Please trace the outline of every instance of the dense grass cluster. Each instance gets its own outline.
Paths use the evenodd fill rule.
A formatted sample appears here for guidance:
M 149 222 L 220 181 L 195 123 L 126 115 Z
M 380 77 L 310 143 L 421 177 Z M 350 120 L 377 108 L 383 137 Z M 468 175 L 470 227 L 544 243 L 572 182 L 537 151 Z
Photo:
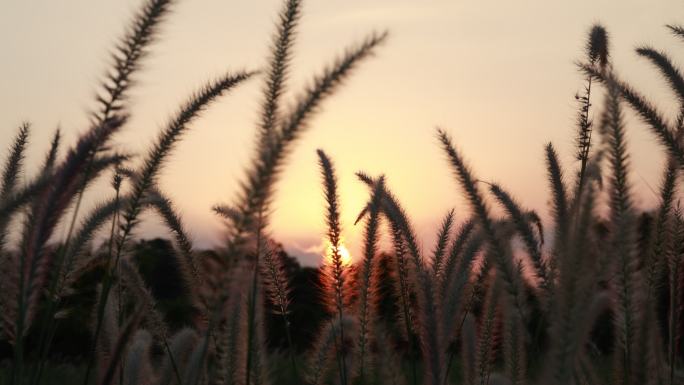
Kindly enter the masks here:
M 630 85 L 620 79 L 610 58 L 607 32 L 598 24 L 590 30 L 584 59 L 577 64 L 586 79 L 586 89 L 578 96 L 577 165 L 568 178 L 551 143 L 545 148 L 552 228 L 548 232 L 537 213 L 524 208 L 504 187 L 479 180 L 443 128 L 435 133 L 455 180 L 469 203 L 470 214 L 460 218 L 450 210 L 437 231 L 437 242 L 428 254 L 422 251 L 408 215 L 382 175 L 356 174 L 369 191 L 368 202 L 356 220 L 364 225 L 363 257 L 353 265 L 344 261 L 341 241 L 340 204 L 334 162 L 320 149 L 318 153 L 323 185 L 329 252 L 319 271 L 315 291 L 328 314 L 306 347 L 296 346 L 291 333 L 294 297 L 286 260 L 268 233 L 269 210 L 276 183 L 288 155 L 325 99 L 387 38 L 385 33 L 373 34 L 329 64 L 288 104 L 284 99 L 301 6 L 298 0 L 285 0 L 267 64 L 260 75 L 265 79 L 253 158 L 234 204 L 218 204 L 213 210 L 227 221 L 227 247 L 212 257 L 196 252 L 179 215 L 156 183 L 161 168 L 184 133 L 206 107 L 257 73 L 233 70 L 199 88 L 167 123 L 138 166 L 133 166 L 129 154 L 112 151 L 113 136 L 126 124 L 130 109 L 126 98 L 141 64 L 174 2 L 167 0 L 147 0 L 112 53 L 112 65 L 100 85 L 90 126 L 62 157 L 59 131 L 39 171 L 28 180 L 22 163 L 32 126 L 22 123 L 6 159 L 0 187 L 0 341 L 12 349 L 11 360 L 0 373 L 2 383 L 39 385 L 53 382 L 51 352 L 61 321 L 85 312 L 90 338 L 83 364 L 72 367 L 68 383 L 94 384 L 385 384 L 684 384 L 682 336 L 684 215 L 678 201 L 679 172 L 684 163 L 684 77 L 665 54 L 649 47 L 639 47 L 636 53 L 653 63 L 670 85 L 682 107 L 679 117 L 670 121 Z M 157 214 L 173 234 L 172 265 L 187 302 L 185 324 L 170 326 L 133 253 L 134 235 L 143 212 Z M 668 160 L 662 176 L 659 204 L 653 212 L 637 212 L 631 190 L 627 132 L 623 117 L 625 105 L 637 112 L 661 143 Z M 111 172 L 112 196 L 86 214 L 79 208 L 84 193 L 95 181 Z M 283 350 L 268 342 L 267 318 L 284 330 Z M 591 121 L 597 83 L 605 97 L 596 123 Z M 94 252 L 91 247 L 96 234 L 106 234 L 106 241 Z M 684 28 L 667 26 L 677 37 L 684 38 Z M 386 236 L 392 250 L 381 251 L 381 237 Z M 67 237 L 59 239 L 54 230 L 65 225 Z M 501 206 L 502 217 L 493 216 L 493 205 Z M 73 297 L 88 297 L 75 308 Z

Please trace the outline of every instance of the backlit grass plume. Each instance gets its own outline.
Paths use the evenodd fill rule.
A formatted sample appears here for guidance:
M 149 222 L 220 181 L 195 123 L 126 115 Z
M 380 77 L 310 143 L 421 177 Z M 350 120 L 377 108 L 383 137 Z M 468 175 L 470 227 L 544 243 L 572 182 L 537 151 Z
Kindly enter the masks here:
M 25 150 L 28 142 L 30 123 L 24 122 L 20 127 L 10 150 L 9 157 L 6 159 L 2 174 L 2 183 L 0 189 L 0 197 L 5 198 L 15 189 L 19 175 L 21 175 L 25 156 Z
M 149 203 L 163 220 L 166 226 L 172 234 L 176 245 L 176 255 L 177 265 L 184 279 L 187 290 L 191 298 L 204 312 L 204 318 L 208 317 L 207 313 L 209 305 L 199 296 L 198 289 L 203 286 L 202 278 L 199 267 L 194 255 L 193 245 L 182 219 L 170 199 L 157 189 L 150 189 L 147 200 Z
M 432 262 L 432 266 L 433 274 L 436 276 L 441 273 L 442 265 L 442 261 L 444 258 L 446 252 L 447 244 L 449 241 L 451 228 L 454 220 L 454 210 L 450 210 L 444 218 L 437 237 L 437 241 L 433 251 Z
M 296 35 L 296 29 L 301 13 L 301 2 L 297 0 L 288 0 L 279 14 L 279 23 L 277 32 L 272 39 L 271 56 L 264 87 L 259 135 L 258 145 L 259 151 L 268 151 L 274 137 L 274 130 L 279 122 L 282 97 L 286 88 L 286 82 L 289 74 L 292 54 L 292 48 Z
M 123 253 L 129 236 L 139 222 L 138 218 L 143 207 L 142 203 L 144 196 L 153 185 L 163 163 L 176 142 L 187 129 L 187 125 L 192 122 L 205 107 L 224 93 L 251 76 L 251 73 L 242 72 L 234 75 L 230 73 L 209 84 L 193 95 L 189 99 L 161 133 L 144 160 L 140 170 L 136 172 L 127 206 L 123 208 L 123 222 L 116 239 L 114 254 L 109 256 L 107 268 L 112 270 L 116 268 Z M 105 307 L 109 292 L 112 288 L 114 273 L 106 274 L 101 296 L 99 300 L 101 310 Z M 95 339 L 97 340 L 103 315 L 100 309 L 97 316 L 98 321 L 95 330 Z M 87 382 L 89 370 L 87 370 L 84 382 Z
M 101 85 L 102 90 L 97 95 L 98 108 L 93 115 L 95 122 L 100 124 L 108 120 L 117 114 L 126 113 L 125 102 L 133 81 L 133 75 L 140 69 L 141 61 L 148 53 L 150 44 L 155 40 L 159 32 L 159 26 L 169 13 L 175 1 L 169 0 L 147 0 L 138 12 L 111 54 L 112 68 L 106 75 Z
M 471 220 L 468 220 L 462 223 L 450 246 L 444 262 L 442 264 L 438 278 L 438 288 L 440 295 L 446 295 L 446 288 L 453 280 L 454 274 L 461 273 L 464 271 L 460 269 L 457 270 L 457 265 L 461 265 L 464 260 L 463 255 L 466 245 L 475 229 L 475 222 Z
M 624 356 L 616 359 L 618 367 L 623 371 L 621 377 L 629 384 L 632 374 L 632 360 L 637 359 L 634 355 L 636 332 L 638 323 L 643 321 L 638 318 L 644 314 L 640 311 L 641 304 L 636 294 L 642 290 L 635 256 L 633 211 L 628 176 L 628 162 L 622 113 L 618 91 L 612 84 L 608 82 L 608 94 L 601 129 L 606 138 L 611 169 L 610 189 L 611 227 L 612 254 L 608 257 L 616 261 L 616 276 L 615 285 L 617 300 L 615 317 L 617 330 L 619 334 L 617 341 L 617 351 Z
M 580 166 L 577 177 L 577 190 L 581 190 L 585 179 L 585 173 L 591 147 L 591 142 L 593 127 L 593 122 L 590 117 L 591 97 L 591 92 L 593 76 L 588 74 L 583 95 L 575 95 L 580 104 L 580 108 L 577 120 L 578 131 L 577 136 L 577 158 L 580 162 Z M 586 45 L 586 58 L 591 65 L 597 65 L 601 68 L 605 68 L 608 64 L 608 40 L 605 28 L 598 24 L 592 27 Z
M 341 232 L 339 199 L 337 189 L 337 179 L 332 163 L 328 157 L 321 149 L 317 151 L 323 181 L 326 209 L 327 239 L 329 243 L 329 260 L 324 265 L 326 292 L 330 309 L 337 319 L 339 331 L 339 340 L 336 335 L 336 357 L 340 366 L 339 375 L 342 384 L 347 384 L 347 356 L 345 334 L 345 326 L 343 321 L 348 301 L 346 289 L 346 281 L 348 277 L 347 268 L 342 259 L 341 250 Z
M 548 143 L 545 149 L 545 153 L 548 183 L 553 197 L 551 206 L 555 229 L 556 247 L 562 248 L 566 239 L 569 224 L 568 199 L 564 178 L 564 174 L 559 162 L 557 152 L 551 143 Z
M 666 54 L 648 46 L 643 46 L 636 49 L 637 54 L 647 59 L 657 68 L 668 83 L 670 87 L 677 96 L 681 104 L 684 103 L 684 80 L 680 71 L 675 67 L 670 58 Z
M 0 284 L 0 289 L 7 294 L 0 298 L 0 304 L 2 302 L 3 320 L 1 329 L 8 339 L 13 340 L 16 336 L 17 330 L 14 330 L 12 316 L 16 311 L 16 307 L 8 297 L 8 293 L 13 293 L 16 298 L 19 288 L 17 284 L 18 278 L 17 274 L 19 263 L 17 256 L 10 253 L 5 252 L 4 249 L 12 212 L 9 212 L 4 215 L 0 216 L 0 260 L 2 268 L 2 273 L 4 283 Z M 5 162 L 0 190 L 0 202 L 6 202 L 11 194 L 13 194 L 16 186 L 17 179 L 22 169 L 25 148 L 28 140 L 29 130 L 29 123 L 23 123 L 20 128 L 10 150 L 9 155 Z
M 656 137 L 667 150 L 671 156 L 675 158 L 680 164 L 684 164 L 684 151 L 674 132 L 675 131 L 663 116 L 661 112 L 632 87 L 617 77 L 614 72 L 605 72 L 589 64 L 584 63 L 580 63 L 579 66 L 586 74 L 590 75 L 603 82 L 610 83 L 612 87 L 616 88 L 624 100 L 633 108 L 649 127 Z
M 515 311 L 519 313 L 522 320 L 526 320 L 525 311 L 525 307 L 522 302 L 523 290 L 520 277 L 511 256 L 506 251 L 495 231 L 494 226 L 489 213 L 489 208 L 482 197 L 474 178 L 458 152 L 454 148 L 448 135 L 445 131 L 438 129 L 438 137 L 447 155 L 454 172 L 466 195 L 473 211 L 481 225 L 496 263 L 501 275 L 501 279 L 505 282 L 504 288 L 509 294 L 514 302 Z
M 240 214 L 238 222 L 233 224 L 231 246 L 239 246 L 246 231 L 253 225 L 257 208 L 262 207 L 267 213 L 274 184 L 281 171 L 286 157 L 295 142 L 308 127 L 311 117 L 318 109 L 323 101 L 332 94 L 344 81 L 361 61 L 371 55 L 376 47 L 386 39 L 387 33 L 371 35 L 358 45 L 348 49 L 343 55 L 322 71 L 319 75 L 315 76 L 311 82 L 296 98 L 293 105 L 283 112 L 282 116 L 276 120 L 280 123 L 273 132 L 268 148 L 260 148 L 255 160 L 248 170 L 247 179 L 242 184 L 238 202 L 235 206 Z M 296 5 L 287 3 L 289 7 Z
M 440 329 L 437 323 L 438 313 L 438 305 L 434 299 L 435 290 L 434 282 L 418 246 L 417 239 L 415 232 L 407 215 L 395 196 L 385 187 L 381 206 L 382 212 L 389 225 L 393 240 L 396 261 L 399 278 L 398 297 L 402 298 L 401 304 L 406 337 L 409 341 L 411 358 L 412 383 L 417 384 L 416 347 L 413 341 L 413 332 L 417 333 L 419 337 L 420 347 L 430 369 L 424 371 L 426 381 L 436 384 L 440 384 L 442 359 L 443 352 L 439 346 L 441 342 Z M 370 187 L 376 183 L 373 178 L 359 171 L 356 176 L 364 183 Z M 415 297 L 415 310 L 410 307 L 414 307 L 411 297 Z
M 125 222 L 122 226 L 122 233 L 117 243 L 117 252 L 120 252 L 127 237 L 137 222 L 138 215 L 142 207 L 141 200 L 146 192 L 155 182 L 161 167 L 175 144 L 187 130 L 190 123 L 211 103 L 217 98 L 254 74 L 247 72 L 239 72 L 235 74 L 229 73 L 218 79 L 209 83 L 189 98 L 176 115 L 159 135 L 142 164 L 141 168 L 137 173 L 137 177 L 132 188 L 130 202 L 123 215 Z
M 361 268 L 361 272 L 358 315 L 359 331 L 358 352 L 359 356 L 358 363 L 358 369 L 360 381 L 365 382 L 367 374 L 367 363 L 373 332 L 371 328 L 375 323 L 373 306 L 375 301 L 372 297 L 375 284 L 373 281 L 378 279 L 374 273 L 375 258 L 377 250 L 379 219 L 380 219 L 380 208 L 384 186 L 384 177 L 380 177 L 376 183 L 372 195 L 368 210 L 368 217 L 364 233 L 364 243 L 363 260 Z
M 515 225 L 517 231 L 521 236 L 527 252 L 534 267 L 534 274 L 539 280 L 539 286 L 546 292 L 545 295 L 549 296 L 552 289 L 553 283 L 550 279 L 546 262 L 542 255 L 541 240 L 538 240 L 531 225 L 527 215 L 506 191 L 496 184 L 490 184 L 490 190 L 509 215 L 513 224 Z
M 274 307 L 274 312 L 282 317 L 284 325 L 289 352 L 290 360 L 295 377 L 299 375 L 297 367 L 294 347 L 291 334 L 291 324 L 289 318 L 289 306 L 291 301 L 291 297 L 289 281 L 280 253 L 276 253 L 273 247 L 265 243 L 260 247 L 263 251 L 261 267 L 265 286 L 270 301 Z

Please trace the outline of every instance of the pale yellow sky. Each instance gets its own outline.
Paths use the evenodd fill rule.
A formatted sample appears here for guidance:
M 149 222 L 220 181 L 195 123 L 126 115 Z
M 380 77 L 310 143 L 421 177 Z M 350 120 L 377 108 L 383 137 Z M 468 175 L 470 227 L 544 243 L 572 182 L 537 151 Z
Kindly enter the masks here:
M 376 0 L 370 1 L 306 0 L 295 50 L 290 90 L 296 91 L 337 54 L 372 30 L 388 29 L 392 35 L 375 57 L 363 64 L 340 91 L 327 102 L 292 155 L 277 187 L 271 230 L 287 249 L 298 253 L 318 248 L 324 230 L 322 197 L 315 148 L 322 148 L 336 161 L 346 236 L 353 256 L 360 253 L 361 226 L 352 227 L 353 219 L 366 200 L 367 191 L 353 176 L 358 169 L 374 174 L 383 173 L 415 222 L 425 250 L 431 249 L 437 223 L 448 208 L 455 207 L 460 221 L 466 214 L 462 198 L 433 135 L 436 124 L 448 129 L 481 179 L 501 182 L 525 204 L 546 216 L 547 194 L 542 146 L 550 140 L 557 146 L 569 174 L 573 168 L 573 140 L 576 105 L 573 96 L 584 84 L 573 63 L 581 56 L 587 30 L 596 20 L 604 23 L 610 34 L 613 59 L 620 74 L 673 116 L 673 98 L 657 74 L 646 61 L 635 56 L 633 48 L 643 42 L 665 50 L 680 63 L 684 46 L 663 29 L 663 24 L 684 22 L 684 5 L 677 1 L 534 1 Z M 109 50 L 140 0 L 3 1 L 0 17 L 0 128 L 0 148 L 7 148 L 19 122 L 27 119 L 34 124 L 28 163 L 32 171 L 42 158 L 54 128 L 60 124 L 69 145 L 87 126 L 87 110 L 92 107 L 95 84 L 107 67 Z M 263 65 L 281 1 L 195 0 L 180 2 L 165 25 L 131 97 L 133 119 L 116 141 L 124 150 L 143 152 L 169 117 L 196 86 L 228 69 L 256 69 Z M 197 244 L 205 248 L 220 243 L 222 224 L 209 210 L 213 204 L 231 201 L 251 154 L 260 98 L 260 79 L 254 79 L 220 100 L 198 120 L 177 148 L 162 175 L 161 186 L 177 203 Z M 655 199 L 649 187 L 657 188 L 662 160 L 654 139 L 640 122 L 629 114 L 629 139 L 635 176 L 633 180 L 642 207 L 649 207 Z M 153 221 L 147 221 L 142 236 L 164 235 L 163 229 Z M 89 194 L 86 208 L 109 191 L 103 187 Z

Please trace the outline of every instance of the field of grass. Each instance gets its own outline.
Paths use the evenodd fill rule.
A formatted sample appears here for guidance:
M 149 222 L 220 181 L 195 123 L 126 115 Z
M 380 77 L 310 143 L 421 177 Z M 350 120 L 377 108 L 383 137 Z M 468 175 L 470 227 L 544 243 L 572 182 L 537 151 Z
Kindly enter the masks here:
M 670 120 L 619 75 L 610 55 L 608 33 L 597 24 L 588 33 L 585 55 L 576 64 L 587 86 L 577 98 L 576 164 L 562 165 L 551 142 L 543 150 L 549 175 L 539 183 L 551 190 L 550 227 L 498 184 L 483 183 L 444 127 L 433 133 L 471 212 L 457 218 L 452 210 L 444 216 L 434 247 L 424 253 L 410 218 L 410 207 L 404 209 L 386 177 L 358 172 L 359 182 L 368 186 L 368 201 L 356 220 L 364 229 L 363 256 L 353 264 L 346 255 L 341 238 L 340 204 L 335 163 L 322 149 L 318 151 L 329 250 L 320 269 L 304 268 L 284 252 L 268 230 L 270 204 L 289 153 L 306 132 L 310 120 L 320 107 L 385 40 L 388 33 L 372 33 L 323 68 L 293 100 L 285 100 L 293 43 L 302 11 L 299 0 L 284 1 L 264 71 L 230 72 L 197 88 L 161 131 L 138 167 L 112 144 L 114 135 L 126 126 L 130 112 L 128 95 L 148 50 L 175 4 L 169 0 L 146 0 L 111 54 L 111 64 L 100 84 L 90 128 L 71 146 L 62 145 L 58 131 L 39 171 L 27 173 L 22 164 L 32 125 L 22 124 L 6 156 L 0 187 L 0 384 L 244 384 L 430 384 L 684 384 L 682 337 L 684 214 L 679 203 L 679 173 L 684 163 L 684 78 L 666 54 L 645 46 L 635 51 L 659 71 L 681 105 L 681 114 Z M 173 203 L 157 185 L 159 171 L 199 114 L 243 82 L 263 81 L 260 116 L 255 133 L 256 150 L 234 203 L 213 208 L 227 223 L 225 248 L 197 251 Z M 638 212 L 631 186 L 629 135 L 622 115 L 630 108 L 646 123 L 669 160 L 662 174 L 657 207 L 653 212 Z M 174 236 L 171 240 L 140 241 L 134 235 L 144 211 L 158 216 Z M 81 197 L 98 179 L 111 174 L 111 194 L 89 213 L 81 209 Z M 683 27 L 667 26 L 676 39 L 684 39 Z M 382 234 L 391 239 L 391 249 L 383 250 L 379 240 Z M 58 226 L 66 226 L 66 238 L 54 236 Z M 95 242 L 96 234 L 106 234 L 104 243 Z M 494 216 L 496 205 L 504 215 Z M 599 113 L 594 123 L 590 111 Z

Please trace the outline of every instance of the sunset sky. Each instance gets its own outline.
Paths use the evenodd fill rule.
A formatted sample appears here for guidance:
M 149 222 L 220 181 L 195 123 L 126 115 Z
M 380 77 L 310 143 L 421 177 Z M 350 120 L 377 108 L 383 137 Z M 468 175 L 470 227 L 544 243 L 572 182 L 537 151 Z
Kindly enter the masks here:
M 317 263 L 322 247 L 324 205 L 315 149 L 322 148 L 332 157 L 338 171 L 345 238 L 353 257 L 360 253 L 362 226 L 352 223 L 369 195 L 353 174 L 357 170 L 386 175 L 388 185 L 402 201 L 418 231 L 425 251 L 431 249 L 437 225 L 447 210 L 453 207 L 460 222 L 469 214 L 434 135 L 436 125 L 449 131 L 480 179 L 501 182 L 528 208 L 536 209 L 546 218 L 548 198 L 542 149 L 549 140 L 557 146 L 569 176 L 574 169 L 575 95 L 585 84 L 574 63 L 582 58 L 586 33 L 594 22 L 604 23 L 610 35 L 611 52 L 617 71 L 672 117 L 676 114 L 674 98 L 656 71 L 633 50 L 644 43 L 666 51 L 678 62 L 684 62 L 684 43 L 671 36 L 663 25 L 684 22 L 684 5 L 679 1 L 631 1 L 577 0 L 561 2 L 540 1 L 375 0 L 371 1 L 311 0 L 304 3 L 290 82 L 292 95 L 345 48 L 372 31 L 389 30 L 390 38 L 325 105 L 293 152 L 277 186 L 270 232 L 305 263 Z M 85 130 L 96 86 L 108 64 L 108 53 L 138 5 L 140 0 L 101 0 L 31 1 L 5 0 L 0 15 L 0 128 L 0 148 L 6 149 L 23 119 L 34 123 L 28 157 L 29 176 L 42 159 L 56 126 L 61 126 L 68 146 Z M 131 96 L 132 119 L 115 141 L 121 149 L 143 153 L 180 103 L 198 86 L 227 70 L 258 69 L 264 66 L 281 1 L 197 0 L 180 2 L 165 24 Z M 253 150 L 262 79 L 256 77 L 219 100 L 198 120 L 177 147 L 160 178 L 162 189 L 175 200 L 199 248 L 221 244 L 223 224 L 210 210 L 214 204 L 232 202 Z M 627 120 L 635 189 L 640 207 L 651 208 L 662 169 L 661 151 L 649 131 L 630 113 Z M 139 234 L 145 237 L 167 234 L 159 224 L 149 219 Z M 86 210 L 111 191 L 104 185 L 87 195 Z M 602 104 L 596 93 L 595 106 Z

